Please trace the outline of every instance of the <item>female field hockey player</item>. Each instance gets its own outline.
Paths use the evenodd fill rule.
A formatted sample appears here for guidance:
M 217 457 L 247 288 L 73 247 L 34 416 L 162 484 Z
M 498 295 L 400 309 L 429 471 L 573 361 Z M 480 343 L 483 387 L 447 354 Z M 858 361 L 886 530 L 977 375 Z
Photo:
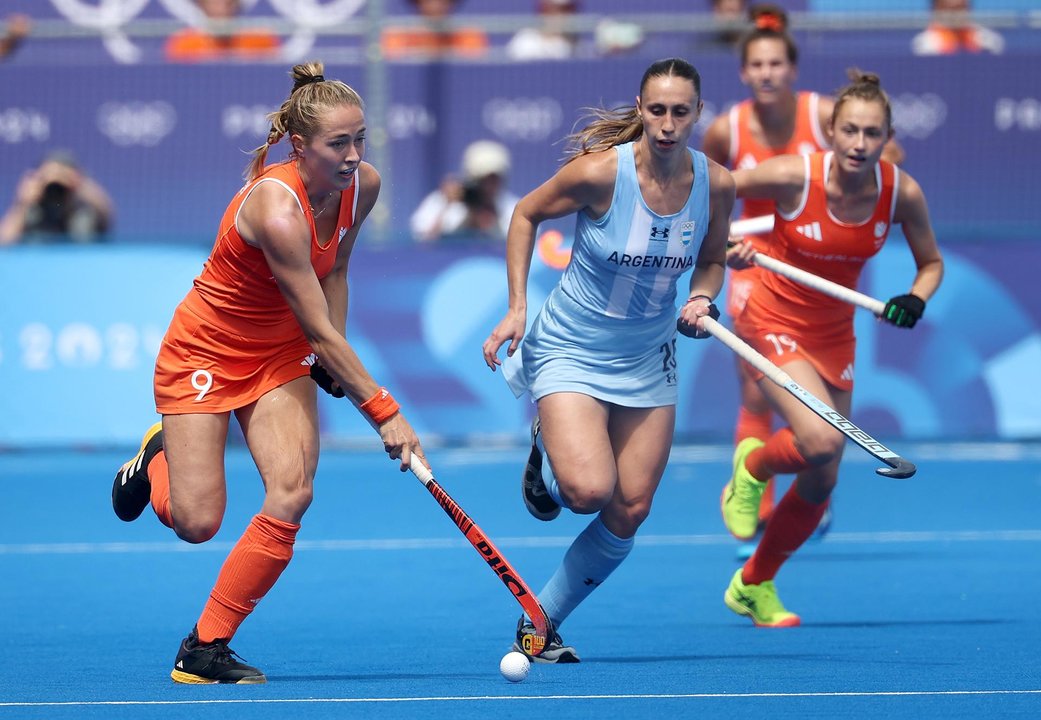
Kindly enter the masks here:
M 272 587 L 289 562 L 302 517 L 311 502 L 319 449 L 316 390 L 308 369 L 327 392 L 346 393 L 378 429 L 386 450 L 406 470 L 413 454 L 423 458 L 419 440 L 392 397 L 370 375 L 345 337 L 348 261 L 362 223 L 375 203 L 381 186 L 377 170 L 363 161 L 366 127 L 361 97 L 343 82 L 324 79 L 322 62 L 312 62 L 292 68 L 293 89 L 281 107 L 269 115 L 272 124 L 267 143 L 256 149 L 246 173 L 247 182 L 225 211 L 210 257 L 176 312 L 162 343 L 156 364 L 154 390 L 161 421 L 147 431 L 138 455 L 123 466 L 113 482 L 113 506 L 120 519 L 133 521 L 150 502 L 160 520 L 188 542 L 201 543 L 216 535 L 226 506 L 224 455 L 231 412 L 235 413 L 266 489 L 263 505 L 227 558 L 195 627 L 181 643 L 171 677 L 182 683 L 263 683 L 265 675 L 237 658 L 227 645 L 242 622 Z M 292 147 L 288 161 L 266 166 L 268 148 L 287 136 Z
M 596 517 L 575 540 L 539 598 L 556 628 L 618 567 L 631 550 L 637 530 L 648 514 L 671 449 L 677 397 L 676 288 L 680 275 L 693 268 L 681 319 L 688 324 L 705 314 L 719 315 L 712 302 L 722 286 L 729 218 L 735 198 L 730 172 L 686 146 L 702 110 L 700 76 L 694 67 L 680 58 L 657 61 L 644 72 L 634 107 L 614 111 L 598 110 L 594 122 L 572 137 L 571 157 L 553 177 L 519 201 L 507 236 L 508 311 L 483 344 L 484 359 L 493 372 L 501 363 L 497 351 L 508 342 L 504 372 L 515 395 L 530 393 L 539 411 L 532 425 L 532 451 L 521 483 L 525 504 L 536 519 L 551 520 L 564 508 Z M 525 337 L 527 312 L 526 287 L 537 228 L 543 220 L 576 214 L 575 242 L 569 265 Z M 556 635 L 535 661 L 578 662 L 578 654 Z M 516 649 L 523 651 L 530 626 L 523 616 L 518 624 Z
M 918 269 L 908 293 L 892 298 L 886 306 L 883 319 L 899 327 L 914 327 L 942 279 L 943 263 L 930 222 L 925 197 L 916 180 L 880 157 L 892 132 L 891 107 L 876 75 L 850 70 L 851 82 L 837 96 L 831 122 L 832 150 L 803 156 L 788 155 L 766 160 L 753 168 L 734 171 L 738 197 L 766 198 L 774 203 L 774 230 L 768 242 L 769 255 L 853 289 L 865 262 L 880 250 L 894 224 L 900 224 Z M 758 547 L 747 563 L 735 573 L 724 597 L 728 607 L 762 627 L 798 626 L 800 617 L 784 609 L 772 581 L 780 567 L 815 531 L 836 483 L 845 436 L 751 367 L 743 369 L 751 376 L 786 426 L 764 440 L 749 436 L 736 445 L 733 477 L 723 490 L 722 509 L 725 525 L 737 538 L 752 538 L 759 521 L 759 502 L 768 481 L 779 473 L 795 474 L 797 478 L 770 515 Z M 854 361 L 853 306 L 764 270 L 735 323 L 736 334 L 791 375 L 796 382 L 848 418 L 851 406 Z
M 787 30 L 787 13 L 775 4 L 754 4 L 748 12 L 754 27 L 739 41 L 740 77 L 752 96 L 731 107 L 728 112 L 716 117 L 705 132 L 702 149 L 708 157 L 730 169 L 750 168 L 771 157 L 786 154 L 808 154 L 830 148 L 830 123 L 835 99 L 814 92 L 794 90 L 798 75 L 798 46 Z M 749 235 L 728 252 L 729 268 L 725 309 L 733 320 L 739 316 L 761 270 L 747 261 L 751 253 L 764 247 L 766 235 Z M 765 441 L 772 431 L 773 414 L 767 401 L 752 378 L 742 371 L 742 365 L 737 363 L 741 402 L 735 432 L 735 444 L 751 436 Z M 743 200 L 740 218 L 750 218 L 773 214 L 773 203 L 768 199 L 748 197 Z M 883 159 L 899 164 L 904 152 L 893 138 L 886 144 Z M 773 507 L 773 483 L 769 483 L 760 506 L 764 523 Z M 826 517 L 819 532 L 826 532 L 829 523 Z M 743 548 L 745 560 L 750 549 Z

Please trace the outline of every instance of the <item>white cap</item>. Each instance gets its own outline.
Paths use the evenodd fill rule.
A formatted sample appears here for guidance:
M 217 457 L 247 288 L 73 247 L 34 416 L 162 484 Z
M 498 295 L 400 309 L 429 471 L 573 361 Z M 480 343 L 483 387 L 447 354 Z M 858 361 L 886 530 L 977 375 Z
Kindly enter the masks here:
M 510 169 L 510 154 L 506 147 L 500 143 L 489 140 L 481 140 L 472 143 L 465 149 L 462 160 L 462 171 L 467 180 L 476 180 L 493 174 L 506 175 Z

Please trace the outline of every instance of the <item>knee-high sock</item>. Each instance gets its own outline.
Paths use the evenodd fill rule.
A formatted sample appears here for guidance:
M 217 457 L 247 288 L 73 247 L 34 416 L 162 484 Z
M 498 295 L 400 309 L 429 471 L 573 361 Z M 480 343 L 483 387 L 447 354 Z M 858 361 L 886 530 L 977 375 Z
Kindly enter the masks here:
M 786 427 L 771 435 L 763 446 L 749 453 L 745 461 L 745 467 L 755 478 L 761 481 L 768 481 L 776 474 L 797 473 L 811 466 L 796 447 L 794 441 L 794 434 L 791 429 Z
M 579 604 L 617 568 L 630 552 L 634 543 L 634 538 L 619 538 L 608 530 L 599 515 L 578 536 L 569 548 L 556 572 L 538 595 L 540 601 L 557 628 Z
M 173 528 L 173 521 L 170 506 L 170 491 L 169 470 L 164 451 L 160 450 L 150 461 L 147 469 L 147 473 L 151 487 L 150 498 L 152 507 L 160 521 L 169 528 Z
M 760 413 L 756 413 L 742 406 L 738 409 L 738 417 L 735 432 L 735 445 L 749 437 L 754 437 L 765 441 L 771 434 L 773 413 L 769 409 Z
M 227 558 L 197 624 L 200 642 L 207 643 L 217 638 L 230 639 L 241 623 L 273 585 L 290 561 L 299 524 L 285 522 L 263 514 L 257 514 L 251 521 L 245 532 Z
M 742 579 L 745 583 L 758 584 L 764 581 L 773 579 L 781 566 L 812 534 L 816 528 L 828 505 L 828 501 L 818 505 L 803 499 L 798 495 L 794 482 L 775 508 L 756 550 L 743 568 Z

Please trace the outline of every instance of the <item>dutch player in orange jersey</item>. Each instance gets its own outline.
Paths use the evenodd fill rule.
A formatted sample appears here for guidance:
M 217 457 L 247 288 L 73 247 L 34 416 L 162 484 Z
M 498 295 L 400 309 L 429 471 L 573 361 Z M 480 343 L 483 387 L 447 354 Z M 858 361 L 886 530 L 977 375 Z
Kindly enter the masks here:
M 702 149 L 712 159 L 730 169 L 748 169 L 769 158 L 785 154 L 807 154 L 827 149 L 830 145 L 829 126 L 835 99 L 814 92 L 794 90 L 798 74 L 798 46 L 787 30 L 787 13 L 775 4 L 754 4 L 748 11 L 754 27 L 740 40 L 741 79 L 752 95 L 715 118 L 704 135 Z M 758 281 L 761 269 L 747 263 L 751 253 L 764 248 L 767 235 L 747 236 L 728 252 L 727 312 L 734 319 L 739 316 L 753 287 Z M 765 439 L 772 432 L 773 416 L 769 404 L 752 378 L 737 363 L 741 402 L 735 433 L 735 443 L 750 437 Z M 743 200 L 740 218 L 752 218 L 773 214 L 773 202 L 767 199 L 750 197 Z M 886 143 L 883 158 L 899 165 L 904 152 L 893 138 Z M 773 483 L 769 483 L 761 505 L 761 519 L 764 523 L 774 505 Z M 744 546 L 739 553 L 744 560 L 752 549 Z M 820 533 L 826 532 L 830 518 L 824 518 Z
M 915 179 L 881 158 L 886 141 L 892 136 L 891 106 L 877 76 L 852 70 L 851 83 L 838 94 L 831 123 L 832 150 L 803 156 L 785 155 L 733 173 L 739 197 L 765 198 L 775 202 L 774 227 L 768 246 L 769 255 L 853 289 L 865 262 L 880 250 L 894 224 L 901 225 L 917 269 L 908 293 L 889 300 L 882 318 L 899 327 L 913 327 L 942 280 L 943 263 L 930 222 L 925 196 Z M 836 484 L 845 436 L 751 367 L 745 368 L 786 426 L 764 440 L 749 436 L 736 445 L 732 480 L 724 488 L 721 505 L 726 527 L 738 538 L 751 538 L 757 530 L 760 499 L 768 481 L 778 474 L 796 474 L 796 479 L 772 512 L 755 553 L 733 577 L 724 597 L 727 605 L 759 626 L 780 627 L 799 625 L 799 617 L 783 608 L 772 581 L 781 566 L 814 532 Z M 736 334 L 788 373 L 796 382 L 848 418 L 851 406 L 855 345 L 852 306 L 775 274 L 763 272 L 735 323 Z
M 231 413 L 235 415 L 266 489 L 263 504 L 227 558 L 194 629 L 185 637 L 175 658 L 172 679 L 185 683 L 263 683 L 265 675 L 237 658 L 227 645 L 241 623 L 271 588 L 289 562 L 301 519 L 310 503 L 320 447 L 315 381 L 337 396 L 347 395 L 378 429 L 387 453 L 407 469 L 413 454 L 423 458 L 420 442 L 389 393 L 372 378 L 345 337 L 348 261 L 362 223 L 376 202 L 380 187 L 378 171 L 363 161 L 366 127 L 361 97 L 343 82 L 324 79 L 322 62 L 312 62 L 292 68 L 293 88 L 287 100 L 270 117 L 272 124 L 266 144 L 256 149 L 246 174 L 247 181 L 225 211 L 213 249 L 192 289 L 178 307 L 157 355 L 154 384 L 156 406 L 163 419 L 147 431 L 138 454 L 116 473 L 112 498 L 116 515 L 127 522 L 136 519 L 150 502 L 160 520 L 189 543 L 211 540 L 221 525 L 226 503 L 224 455 Z M 287 136 L 292 149 L 286 162 L 265 166 L 269 147 Z

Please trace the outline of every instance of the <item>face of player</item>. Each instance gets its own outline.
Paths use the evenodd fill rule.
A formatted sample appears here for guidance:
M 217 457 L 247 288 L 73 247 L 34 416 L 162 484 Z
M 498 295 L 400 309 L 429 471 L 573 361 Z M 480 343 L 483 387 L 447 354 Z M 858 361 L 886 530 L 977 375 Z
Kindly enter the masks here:
M 664 156 L 679 151 L 684 152 L 702 109 L 702 103 L 692 82 L 688 79 L 676 76 L 658 76 L 648 79 L 641 95 L 636 99 L 637 108 L 642 119 L 644 136 L 655 154 Z
M 840 105 L 833 121 L 833 136 L 832 147 L 835 159 L 841 170 L 847 173 L 872 172 L 880 158 L 885 144 L 891 135 L 891 131 L 886 121 L 885 110 L 881 102 L 856 98 L 849 98 Z
M 303 176 L 307 182 L 309 194 L 320 194 L 324 192 L 341 191 L 350 187 L 364 155 L 366 131 L 364 113 L 360 107 L 352 105 L 343 105 L 326 111 L 315 135 L 306 140 L 297 136 L 293 137 Z
M 748 86 L 756 102 L 769 104 L 790 95 L 797 76 L 797 68 L 788 60 L 786 43 L 779 38 L 762 38 L 753 41 L 747 46 L 746 59 L 740 74 L 742 82 Z

